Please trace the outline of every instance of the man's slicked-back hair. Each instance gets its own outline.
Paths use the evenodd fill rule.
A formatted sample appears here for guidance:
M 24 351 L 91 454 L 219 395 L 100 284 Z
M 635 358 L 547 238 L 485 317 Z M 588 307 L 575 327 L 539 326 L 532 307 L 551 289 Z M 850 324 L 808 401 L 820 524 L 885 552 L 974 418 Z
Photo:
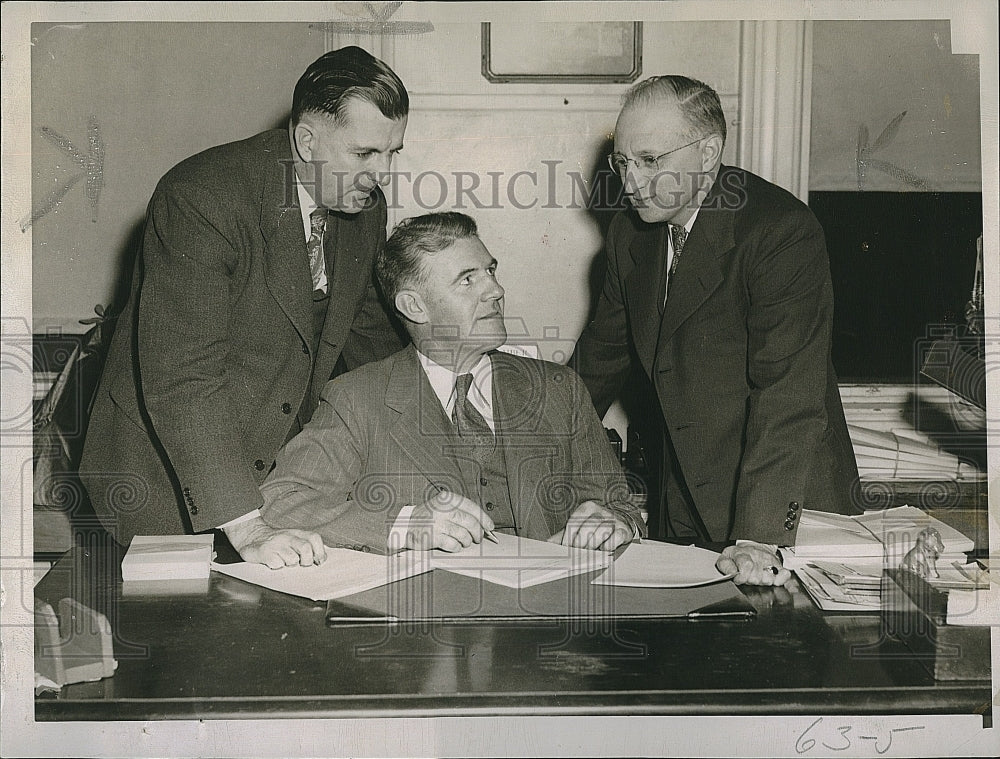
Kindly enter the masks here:
M 394 302 L 396 296 L 401 290 L 421 284 L 424 273 L 423 256 L 444 250 L 458 240 L 478 236 L 477 224 L 470 216 L 456 212 L 441 212 L 408 218 L 397 224 L 385 245 L 376 258 L 376 276 L 385 296 L 390 303 Z
M 623 98 L 623 109 L 633 105 L 646 105 L 664 98 L 677 102 L 686 120 L 690 126 L 690 131 L 686 137 L 693 138 L 714 133 L 720 134 L 724 143 L 727 135 L 726 119 L 718 95 L 715 90 L 703 82 L 688 77 L 677 75 L 667 75 L 650 77 L 636 84 L 626 92 Z
M 297 82 L 293 95 L 291 118 L 292 126 L 298 124 L 304 114 L 310 112 L 327 114 L 337 122 L 342 122 L 344 105 L 352 100 L 361 100 L 375 105 L 386 118 L 396 120 L 407 117 L 409 106 L 408 94 L 402 82 L 390 67 L 361 48 L 349 46 L 326 53 L 310 65 Z

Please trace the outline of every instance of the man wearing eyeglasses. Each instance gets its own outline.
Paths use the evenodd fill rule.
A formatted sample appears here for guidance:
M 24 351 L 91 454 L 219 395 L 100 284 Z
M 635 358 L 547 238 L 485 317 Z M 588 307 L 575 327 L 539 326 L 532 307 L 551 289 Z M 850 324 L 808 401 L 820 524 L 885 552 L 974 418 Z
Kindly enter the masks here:
M 793 546 L 802 509 L 849 513 L 857 469 L 830 356 L 833 308 L 831 281 L 823 232 L 811 211 L 788 192 L 748 172 L 721 164 L 727 126 L 718 95 L 704 83 L 677 75 L 646 79 L 627 93 L 616 127 L 610 165 L 621 177 L 631 208 L 616 215 L 607 237 L 607 275 L 594 317 L 579 339 L 572 363 L 585 381 L 600 415 L 606 413 L 630 371 L 633 351 L 654 388 L 662 414 L 664 440 L 659 503 L 653 502 L 649 517 L 650 537 L 738 543 L 725 549 L 717 564 L 722 571 L 738 571 L 736 582 L 780 586 L 791 576 L 782 566 L 780 546 Z

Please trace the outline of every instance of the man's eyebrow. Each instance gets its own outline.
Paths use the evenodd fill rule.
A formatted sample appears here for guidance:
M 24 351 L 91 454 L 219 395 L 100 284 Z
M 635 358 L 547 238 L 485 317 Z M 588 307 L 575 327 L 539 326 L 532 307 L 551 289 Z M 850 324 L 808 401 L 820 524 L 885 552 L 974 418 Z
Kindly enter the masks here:
M 378 146 L 362 144 L 360 143 L 350 144 L 348 149 L 352 152 L 382 152 Z M 400 151 L 404 148 L 402 142 L 397 146 L 390 148 L 389 151 Z
M 469 267 L 459 272 L 457 276 L 453 279 L 453 283 L 457 283 L 467 276 L 474 273 L 478 270 L 478 267 Z

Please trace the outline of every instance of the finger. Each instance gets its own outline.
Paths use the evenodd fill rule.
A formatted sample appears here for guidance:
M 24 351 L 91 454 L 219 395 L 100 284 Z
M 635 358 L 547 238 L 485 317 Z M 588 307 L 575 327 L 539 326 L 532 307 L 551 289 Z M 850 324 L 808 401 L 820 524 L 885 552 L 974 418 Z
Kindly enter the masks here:
M 564 529 L 564 536 L 562 541 L 562 545 L 573 546 L 577 545 L 578 534 L 582 526 L 585 521 L 586 517 L 578 516 L 575 511 L 568 519 Z
M 611 551 L 615 550 L 621 545 L 631 540 L 632 536 L 632 531 L 621 523 L 616 520 L 612 534 L 598 547 L 600 550 Z
M 716 560 L 716 568 L 720 573 L 725 574 L 736 573 L 739 569 L 737 565 L 730 556 L 724 553 Z
M 462 544 L 450 535 L 443 533 L 437 535 L 435 543 L 435 547 L 449 553 L 458 551 L 463 548 Z
M 613 537 L 616 529 L 616 524 L 613 520 L 605 519 L 599 524 L 593 532 L 589 547 L 595 550 L 600 549 L 607 541 Z
M 480 515 L 485 516 L 476 504 L 472 504 L 475 513 L 469 511 L 464 508 L 456 510 L 448 515 L 448 520 L 454 524 L 466 529 L 477 543 L 482 537 L 483 531 L 486 529 L 481 520 Z
M 327 558 L 326 550 L 321 536 L 316 533 L 308 533 L 308 540 L 312 549 L 314 562 L 316 564 L 322 564 Z
M 596 538 L 601 528 L 602 524 L 592 517 L 589 517 L 580 527 L 575 536 L 572 545 L 579 548 L 588 549 L 596 548 Z
M 463 548 L 473 544 L 474 541 L 472 532 L 462 525 L 455 522 L 448 522 L 440 531 L 442 535 L 447 535 L 456 541 Z
M 288 566 L 299 564 L 300 554 L 291 545 L 286 543 L 286 544 L 278 546 L 275 551 L 287 567 Z
M 298 554 L 296 563 L 301 566 L 312 566 L 314 563 L 314 553 L 311 543 L 306 539 L 299 538 L 290 545 Z

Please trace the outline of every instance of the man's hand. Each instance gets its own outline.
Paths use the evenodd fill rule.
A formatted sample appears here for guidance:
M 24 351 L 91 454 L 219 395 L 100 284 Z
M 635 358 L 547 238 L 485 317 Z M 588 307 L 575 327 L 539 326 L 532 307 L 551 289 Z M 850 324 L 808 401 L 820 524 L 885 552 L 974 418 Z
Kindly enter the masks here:
M 321 538 L 317 533 L 296 529 L 281 529 L 269 527 L 260 516 L 221 528 L 245 562 L 266 564 L 271 570 L 294 565 L 307 566 L 323 563 L 326 559 L 326 551 Z
M 783 567 L 780 557 L 769 547 L 754 542 L 745 542 L 738 545 L 725 548 L 716 563 L 716 568 L 725 575 L 737 571 L 734 581 L 738 584 L 782 586 L 790 579 L 791 573 Z
M 447 490 L 442 490 L 430 500 L 414 508 L 409 518 L 405 547 L 414 550 L 429 550 L 435 547 L 450 553 L 482 541 L 484 532 L 494 530 L 494 522 L 476 503 L 461 495 Z
M 615 512 L 593 501 L 583 501 L 571 514 L 564 529 L 551 536 L 548 541 L 573 547 L 612 551 L 621 545 L 632 540 L 634 536 L 634 529 Z

